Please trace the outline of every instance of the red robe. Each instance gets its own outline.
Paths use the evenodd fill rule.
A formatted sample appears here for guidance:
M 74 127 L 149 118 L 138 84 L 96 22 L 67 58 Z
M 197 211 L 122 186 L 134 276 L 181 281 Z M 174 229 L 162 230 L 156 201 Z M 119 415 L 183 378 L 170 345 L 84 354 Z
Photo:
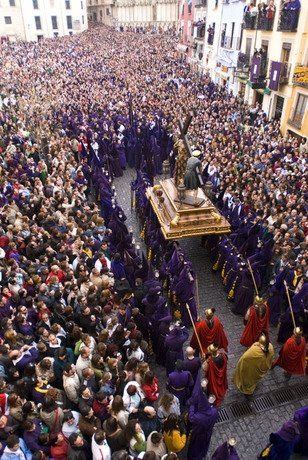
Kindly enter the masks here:
M 306 341 L 304 337 L 302 337 L 299 346 L 296 342 L 294 337 L 292 337 L 287 340 L 283 346 L 280 351 L 279 356 L 274 363 L 272 367 L 278 366 L 282 367 L 288 374 L 293 375 L 304 375 L 306 362 L 305 363 L 306 355 Z
M 242 346 L 249 347 L 254 344 L 253 343 L 257 342 L 262 332 L 265 331 L 269 332 L 269 308 L 267 303 L 264 304 L 266 309 L 263 318 L 259 317 L 257 314 L 256 308 L 254 306 L 250 307 L 249 316 L 248 320 L 241 337 L 240 342 Z
M 202 347 L 202 352 L 206 353 L 209 345 L 214 343 L 218 345 L 220 349 L 224 349 L 227 353 L 228 349 L 228 340 L 226 336 L 222 325 L 218 317 L 214 315 L 213 321 L 213 325 L 211 329 L 208 325 L 205 320 L 200 321 L 195 325 Z M 190 343 L 191 347 L 199 350 L 199 345 L 195 333 L 193 333 Z
M 224 398 L 226 392 L 228 388 L 227 373 L 227 357 L 225 353 L 221 353 L 222 358 L 223 356 L 224 363 L 222 367 L 218 368 L 214 361 L 212 357 L 207 360 L 208 366 L 206 377 L 208 380 L 207 391 L 208 389 L 208 394 L 213 394 L 217 397 L 214 403 L 215 406 L 219 406 Z

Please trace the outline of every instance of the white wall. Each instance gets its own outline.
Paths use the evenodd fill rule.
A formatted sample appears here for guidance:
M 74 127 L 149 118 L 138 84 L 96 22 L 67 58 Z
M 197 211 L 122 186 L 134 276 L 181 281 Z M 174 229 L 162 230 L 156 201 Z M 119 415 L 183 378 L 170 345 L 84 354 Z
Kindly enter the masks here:
M 70 0 L 70 9 L 66 9 L 65 0 L 38 0 L 38 9 L 34 9 L 33 0 L 15 0 L 16 6 L 14 7 L 9 6 L 9 0 L 0 0 L 0 36 L 9 36 L 13 39 L 15 37 L 19 39 L 24 39 L 28 41 L 36 41 L 40 35 L 46 38 L 51 38 L 58 34 L 59 36 L 68 35 L 70 31 L 74 34 L 87 29 L 88 25 L 86 0 Z M 9 26 L 4 24 L 4 16 L 12 16 L 12 25 Z M 35 16 L 39 16 L 41 20 L 41 29 L 36 29 Z M 57 29 L 53 29 L 52 24 L 51 16 L 57 16 Z M 72 29 L 68 29 L 67 24 L 67 16 L 72 16 Z

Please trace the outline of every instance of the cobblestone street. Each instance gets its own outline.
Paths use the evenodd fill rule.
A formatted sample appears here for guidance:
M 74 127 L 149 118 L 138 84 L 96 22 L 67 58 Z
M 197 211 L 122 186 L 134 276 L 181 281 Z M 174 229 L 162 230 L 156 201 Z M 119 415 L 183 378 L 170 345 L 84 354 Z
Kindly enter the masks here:
M 243 328 L 243 319 L 230 312 L 230 303 L 227 301 L 219 273 L 213 273 L 205 251 L 200 245 L 200 238 L 194 238 L 181 240 L 181 245 L 192 262 L 198 278 L 201 314 L 204 307 L 215 307 L 217 313 L 223 324 L 229 340 L 229 352 L 228 373 L 229 389 L 222 407 L 226 407 L 234 403 L 246 399 L 237 391 L 232 382 L 232 376 L 237 361 L 244 349 L 238 341 Z M 217 423 L 214 429 L 208 459 L 218 445 L 225 441 L 231 435 L 237 438 L 237 450 L 242 460 L 254 460 L 267 443 L 270 432 L 278 430 L 283 422 L 292 417 L 296 409 L 308 404 L 308 397 L 301 399 L 299 398 L 290 402 L 248 416 L 225 422 Z M 139 238 L 139 228 L 135 213 L 130 208 L 130 182 L 135 178 L 135 172 L 131 170 L 126 170 L 123 177 L 115 180 L 119 203 L 123 208 L 127 216 L 127 225 L 133 226 L 136 242 Z M 292 377 L 289 382 L 286 381 L 281 368 L 276 368 L 267 374 L 258 387 L 254 398 L 271 393 L 286 386 L 292 386 L 299 383 L 303 383 L 305 378 L 299 377 Z M 271 338 L 276 354 L 279 352 L 280 347 L 276 341 L 276 330 L 271 328 Z M 165 370 L 156 368 L 160 381 L 165 379 Z

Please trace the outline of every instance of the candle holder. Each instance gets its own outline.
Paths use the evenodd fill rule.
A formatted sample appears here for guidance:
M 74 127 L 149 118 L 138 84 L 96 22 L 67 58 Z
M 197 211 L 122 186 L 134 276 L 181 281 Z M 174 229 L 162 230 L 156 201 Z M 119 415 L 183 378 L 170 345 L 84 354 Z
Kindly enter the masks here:
M 184 181 L 181 181 L 177 188 L 178 198 L 178 199 L 180 202 L 180 204 L 182 204 L 186 197 L 186 188 L 183 182 Z

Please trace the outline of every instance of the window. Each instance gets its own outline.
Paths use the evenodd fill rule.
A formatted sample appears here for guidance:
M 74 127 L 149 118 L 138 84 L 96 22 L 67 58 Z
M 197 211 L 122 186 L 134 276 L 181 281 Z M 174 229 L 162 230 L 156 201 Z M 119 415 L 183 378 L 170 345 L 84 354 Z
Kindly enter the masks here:
M 6 16 L 5 18 L 4 16 L 5 24 L 10 25 L 8 24 L 12 24 L 12 18 L 10 16 Z
M 82 17 L 82 24 L 86 23 L 85 22 L 85 19 L 83 15 Z
M 68 16 L 66 17 L 67 21 L 67 27 L 68 29 L 72 29 L 72 16 Z
M 298 94 L 298 96 L 294 111 L 293 110 L 292 120 L 291 120 L 293 124 L 300 128 L 301 128 L 303 119 L 304 117 L 307 104 L 308 96 L 302 94 Z
M 33 9 L 39 9 L 38 0 L 32 0 L 33 5 Z
M 65 0 L 65 6 L 67 10 L 70 9 L 71 9 L 70 0 Z
M 51 16 L 52 26 L 53 29 L 58 29 L 57 18 L 57 16 Z
M 246 41 L 245 54 L 250 57 L 251 53 L 252 43 L 252 38 L 246 38 Z
M 73 35 L 73 31 L 69 31 L 69 35 L 72 36 Z
M 83 9 L 83 1 L 81 0 L 81 9 Z
M 58 37 L 59 35 L 59 33 L 58 32 L 54 32 L 54 37 Z
M 42 35 L 37 35 L 37 40 L 40 41 L 45 37 Z
M 234 47 L 233 46 L 234 32 L 235 25 L 235 22 L 232 22 L 231 25 L 231 33 L 230 44 L 230 48 Z
M 104 17 L 103 16 L 103 12 L 104 11 L 100 10 L 100 18 Z
M 9 0 L 9 6 L 13 7 L 17 5 L 15 5 L 15 0 Z
M 35 16 L 35 22 L 37 31 L 38 30 L 42 29 L 41 24 L 41 20 L 40 16 Z

